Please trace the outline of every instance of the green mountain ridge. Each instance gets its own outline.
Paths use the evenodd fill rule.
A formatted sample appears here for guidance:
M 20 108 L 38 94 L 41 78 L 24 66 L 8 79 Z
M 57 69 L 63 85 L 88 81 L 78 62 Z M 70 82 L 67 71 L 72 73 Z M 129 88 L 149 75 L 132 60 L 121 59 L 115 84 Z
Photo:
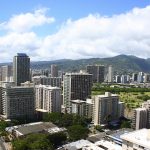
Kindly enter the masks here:
M 43 61 L 31 62 L 31 68 L 34 69 L 49 69 L 51 64 L 57 64 L 60 70 L 74 72 L 83 69 L 85 70 L 87 64 L 88 65 L 98 64 L 105 65 L 107 68 L 110 64 L 114 68 L 115 72 L 122 73 L 140 72 L 146 72 L 150 73 L 150 58 L 146 59 L 141 58 L 131 55 L 118 55 L 118 56 L 106 58 L 99 58 L 81 59 L 78 60 L 64 59 L 52 61 Z M 0 64 L 1 67 L 1 65 L 5 65 L 8 63 L 2 64 Z

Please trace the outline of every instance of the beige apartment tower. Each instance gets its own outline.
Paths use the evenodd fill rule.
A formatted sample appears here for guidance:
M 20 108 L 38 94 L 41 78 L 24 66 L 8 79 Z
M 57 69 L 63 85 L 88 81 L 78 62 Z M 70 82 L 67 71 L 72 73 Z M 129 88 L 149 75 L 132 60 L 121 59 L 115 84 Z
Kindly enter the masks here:
M 118 119 L 120 116 L 124 115 L 124 109 L 123 105 L 124 103 L 123 104 L 122 102 L 120 106 L 119 96 L 118 95 L 109 93 L 110 92 L 105 92 L 105 95 L 97 95 L 92 97 L 93 101 L 93 117 L 92 119 L 94 124 L 96 125 L 103 124 L 107 124 L 108 121 L 112 121 Z
M 61 89 L 58 87 L 53 87 L 46 85 L 36 85 L 35 89 L 36 91 L 36 109 L 42 109 L 48 112 L 61 112 L 62 99 L 61 96 Z
M 5 84 L 5 85 L 1 87 L 2 99 L 2 104 L 1 102 L 2 110 L 1 114 L 4 118 L 9 119 L 19 119 L 17 118 L 26 119 L 32 119 L 34 117 L 35 111 L 35 100 L 34 91 L 34 87 L 22 86 L 15 87 L 17 86 L 12 86 Z
M 1 75 L 2 81 L 11 81 L 12 80 L 13 72 L 12 66 L 8 65 L 4 66 L 1 66 Z
M 111 65 L 108 67 L 108 83 L 113 83 L 113 77 L 114 73 L 113 75 L 113 69 Z
M 146 108 L 136 108 L 138 109 L 134 109 L 134 111 L 133 116 L 134 116 L 132 121 L 132 125 L 133 129 L 137 130 L 140 129 L 145 128 L 147 125 L 147 112 Z

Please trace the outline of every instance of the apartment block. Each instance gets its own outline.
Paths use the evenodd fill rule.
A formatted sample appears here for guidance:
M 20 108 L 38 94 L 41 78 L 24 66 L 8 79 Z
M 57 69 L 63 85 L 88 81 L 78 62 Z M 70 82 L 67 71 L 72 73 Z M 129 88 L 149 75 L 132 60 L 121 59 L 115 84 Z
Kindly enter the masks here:
M 51 77 L 58 77 L 58 66 L 53 64 L 52 66 L 51 64 Z
M 133 129 L 137 129 L 136 130 L 144 128 L 150 128 L 150 100 L 147 101 L 143 103 L 141 108 L 134 109 L 133 111 L 134 113 L 133 112 L 132 125 Z
M 112 66 L 110 65 L 108 68 L 108 81 L 107 79 L 108 83 L 113 83 L 113 76 L 114 74 Z
M 1 95 L 2 93 L 1 102 L 1 109 L 2 109 L 1 113 L 2 117 L 9 119 L 15 119 L 19 118 L 30 119 L 34 117 L 35 111 L 35 100 L 34 91 L 34 87 L 22 86 L 13 86 L 9 84 L 5 83 L 7 84 L 3 84 L 3 86 L 1 86 Z
M 43 76 L 36 76 L 32 77 L 32 82 L 36 85 L 41 85 L 39 84 L 46 85 L 51 85 L 53 87 L 61 87 L 62 83 L 62 81 L 61 77 L 49 77 L 45 76 L 41 75 Z
M 121 103 L 120 104 L 119 97 L 118 95 L 109 93 L 110 92 L 105 92 L 105 95 L 97 95 L 92 97 L 93 101 L 93 117 L 92 119 L 94 124 L 96 125 L 101 124 L 105 124 L 109 121 L 112 121 L 118 119 L 120 116 L 124 115 L 124 109 L 123 105 L 125 104 Z
M 80 100 L 71 100 L 71 113 L 76 114 L 81 116 L 85 116 L 85 111 L 86 113 L 85 109 L 86 111 L 86 101 Z
M 1 66 L 1 75 L 2 81 L 11 81 L 12 80 L 13 72 L 12 66 L 8 65 L 4 66 Z
M 93 82 L 95 83 L 104 82 L 104 73 L 105 69 L 103 65 L 87 65 L 86 68 L 86 72 L 93 75 Z
M 13 81 L 15 82 L 16 86 L 20 86 L 22 82 L 23 83 L 27 81 L 30 81 L 30 60 L 29 56 L 25 55 L 27 54 L 22 53 L 18 53 L 15 57 L 14 55 L 13 62 Z
M 86 101 L 87 98 L 90 98 L 91 94 L 92 82 L 92 75 L 87 73 L 67 73 L 64 75 L 63 88 L 63 105 L 65 109 L 66 107 L 67 111 L 67 112 L 71 112 L 71 100 L 77 100 L 77 99 L 81 100 Z
M 137 130 L 140 129 L 148 127 L 147 126 L 147 112 L 146 108 L 138 108 L 133 110 L 133 114 L 132 125 L 133 129 Z
M 37 85 L 36 87 L 35 85 L 36 97 L 36 109 L 42 109 L 47 111 L 48 112 L 61 112 L 62 99 L 61 96 L 61 89 L 58 87 L 53 87 L 46 85 Z

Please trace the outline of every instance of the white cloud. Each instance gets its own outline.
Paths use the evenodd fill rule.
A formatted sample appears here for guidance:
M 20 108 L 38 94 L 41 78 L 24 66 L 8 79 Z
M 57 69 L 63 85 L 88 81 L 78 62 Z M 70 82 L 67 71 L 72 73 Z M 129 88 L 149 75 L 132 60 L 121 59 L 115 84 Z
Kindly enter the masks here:
M 46 60 L 66 58 L 75 59 L 81 58 L 100 57 L 105 57 L 114 56 L 120 54 L 129 54 L 138 56 L 146 58 L 150 56 L 150 29 L 149 31 L 150 23 L 150 6 L 143 8 L 135 8 L 129 12 L 118 15 L 114 15 L 110 17 L 102 16 L 98 14 L 94 15 L 92 14 L 84 18 L 76 20 L 72 20 L 68 19 L 55 34 L 52 34 L 42 38 L 38 37 L 38 35 L 32 31 L 32 27 L 42 25 L 46 23 L 51 23 L 53 19 L 51 20 L 52 17 L 47 17 L 44 11 L 35 11 L 32 15 L 31 13 L 24 14 L 23 24 L 20 24 L 21 20 L 18 16 L 22 16 L 22 14 L 14 17 L 9 20 L 7 24 L 8 29 L 12 31 L 8 33 L 4 36 L 0 37 L 0 51 L 2 54 L 0 58 L 2 61 L 2 55 L 7 57 L 3 60 L 7 60 L 12 57 L 15 53 L 19 51 L 24 50 L 31 56 L 32 60 Z M 35 16 L 41 16 L 41 19 L 34 21 Z M 31 17 L 26 17 L 30 14 Z M 27 23 L 32 22 L 30 25 Z M 10 26 L 14 23 L 15 25 Z M 15 30 L 14 27 L 17 29 L 19 30 Z M 17 31 L 23 32 L 21 33 Z
M 52 17 L 47 17 L 46 14 L 47 9 L 43 8 L 41 9 L 35 10 L 34 13 L 24 13 L 17 15 L 15 15 L 7 22 L 2 23 L 1 26 L 2 27 L 5 29 L 16 32 L 25 32 L 30 30 L 34 27 L 43 25 L 47 23 L 48 23 L 48 24 L 53 22 L 56 20 Z

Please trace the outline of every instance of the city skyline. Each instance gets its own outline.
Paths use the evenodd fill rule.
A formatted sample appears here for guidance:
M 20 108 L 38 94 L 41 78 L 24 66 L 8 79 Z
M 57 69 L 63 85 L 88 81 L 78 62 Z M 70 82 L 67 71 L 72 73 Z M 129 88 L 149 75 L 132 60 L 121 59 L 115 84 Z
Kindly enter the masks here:
M 61 1 L 41 1 L 41 0 L 29 2 L 15 0 L 10 6 L 8 0 L 1 3 L 0 10 L 1 15 L 0 20 L 0 54 L 1 52 L 0 62 L 11 62 L 13 54 L 22 52 L 27 53 L 33 61 L 45 60 L 70 59 L 74 59 L 98 57 L 102 58 L 107 57 L 115 56 L 120 54 L 133 55 L 144 58 L 148 57 L 150 53 L 150 42 L 149 44 L 150 33 L 148 29 L 150 23 L 149 19 L 150 15 L 150 4 L 148 0 L 142 1 L 141 0 L 125 1 L 114 0 L 110 2 L 99 0 L 89 1 L 71 1 L 67 2 L 66 0 Z

